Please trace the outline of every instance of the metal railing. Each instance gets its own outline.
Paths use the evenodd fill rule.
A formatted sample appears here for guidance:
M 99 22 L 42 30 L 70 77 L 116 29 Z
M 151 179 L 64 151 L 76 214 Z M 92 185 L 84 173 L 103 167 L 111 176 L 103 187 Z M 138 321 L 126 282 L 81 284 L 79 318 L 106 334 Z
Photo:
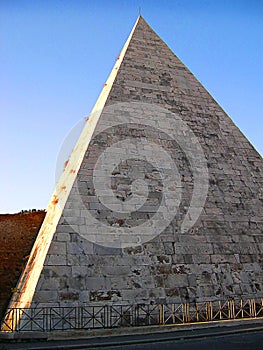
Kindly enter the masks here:
M 261 299 L 235 300 L 221 301 L 210 301 L 195 303 L 167 304 L 158 304 L 150 305 L 146 304 L 128 305 L 93 305 L 73 307 L 57 307 L 27 308 L 23 309 L 17 308 L 8 309 L 4 317 L 1 328 L 2 331 L 11 332 L 40 331 L 47 332 L 57 330 L 109 328 L 119 327 L 136 326 L 165 325 L 207 322 L 248 318 L 254 318 L 263 317 L 263 298 Z

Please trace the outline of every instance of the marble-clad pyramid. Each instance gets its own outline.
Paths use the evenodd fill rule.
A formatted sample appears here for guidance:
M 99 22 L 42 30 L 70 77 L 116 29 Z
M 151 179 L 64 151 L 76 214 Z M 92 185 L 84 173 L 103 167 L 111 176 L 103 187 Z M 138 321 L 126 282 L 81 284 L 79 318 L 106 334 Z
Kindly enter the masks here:
M 263 296 L 263 189 L 263 163 L 261 157 L 213 98 L 151 28 L 140 15 L 122 50 L 60 179 L 47 209 L 47 214 L 19 283 L 10 303 L 10 307 L 51 306 L 72 306 L 103 303 L 133 304 L 142 303 L 167 303 L 185 301 L 194 301 Z

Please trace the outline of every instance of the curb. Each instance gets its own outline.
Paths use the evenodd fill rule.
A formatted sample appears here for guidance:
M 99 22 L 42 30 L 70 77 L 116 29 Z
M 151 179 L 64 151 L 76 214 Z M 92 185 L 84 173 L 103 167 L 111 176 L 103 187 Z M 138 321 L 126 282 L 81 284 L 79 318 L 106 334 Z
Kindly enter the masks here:
M 110 340 L 108 341 L 104 339 L 98 342 L 99 338 L 94 338 L 95 342 L 90 341 L 93 339 L 86 339 L 87 341 L 80 344 L 58 345 L 47 344 L 47 346 L 37 347 L 27 347 L 27 350 L 67 350 L 88 349 L 86 348 L 92 349 L 108 347 L 116 347 L 120 345 L 124 346 L 131 345 L 158 343 L 163 343 L 173 341 L 180 341 L 198 339 L 214 337 L 223 337 L 228 335 L 232 335 L 240 333 L 251 333 L 256 332 L 263 329 L 263 324 L 253 328 L 237 328 L 230 330 L 221 330 L 209 332 L 201 332 L 200 334 L 198 329 L 190 330 L 196 334 L 189 333 L 189 331 L 181 330 L 181 332 L 175 332 L 176 334 L 171 335 L 166 338 L 167 332 L 163 333 L 157 332 L 155 333 L 155 337 L 153 340 L 152 336 L 153 332 L 148 334 L 148 339 L 132 339 L 127 341 L 123 340 L 119 340 L 127 335 L 114 336 L 114 338 L 120 338 L 114 341 Z M 137 336 L 135 334 L 130 336 Z
M 27 349 L 36 350 L 59 349 L 57 350 L 75 349 L 94 348 L 98 348 L 108 346 L 116 346 L 120 344 L 120 337 L 122 345 L 129 345 L 138 344 L 138 339 L 131 339 L 125 342 L 124 338 L 127 336 L 134 338 L 139 336 L 141 343 L 164 342 L 175 340 L 192 339 L 207 337 L 231 335 L 232 334 L 263 330 L 263 319 L 248 319 L 211 322 L 196 323 L 179 325 L 156 326 L 132 327 L 109 329 L 65 331 L 41 332 L 9 333 L 0 332 L 0 343 L 11 343 L 15 344 L 21 342 L 28 343 Z M 83 343 L 76 344 L 60 345 L 55 343 L 65 340 L 69 342 L 79 341 Z M 33 342 L 42 341 L 43 346 L 34 347 Z M 151 339 L 154 333 L 156 339 Z M 119 340 L 113 340 L 119 337 Z M 30 342 L 32 345 L 30 348 Z

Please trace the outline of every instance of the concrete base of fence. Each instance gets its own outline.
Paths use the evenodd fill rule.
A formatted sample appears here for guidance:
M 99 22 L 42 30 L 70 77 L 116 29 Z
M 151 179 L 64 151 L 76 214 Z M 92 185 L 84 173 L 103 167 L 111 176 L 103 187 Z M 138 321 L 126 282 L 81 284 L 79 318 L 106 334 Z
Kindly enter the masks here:
M 212 335 L 214 330 L 218 334 L 221 328 L 223 334 L 224 333 L 230 331 L 231 333 L 240 332 L 243 327 L 247 331 L 251 326 L 251 330 L 255 328 L 259 329 L 262 327 L 263 331 L 263 318 L 251 318 L 249 319 L 235 320 L 193 323 L 178 325 L 171 325 L 161 326 L 157 325 L 153 326 L 135 327 L 127 327 L 108 329 L 78 330 L 50 331 L 52 332 L 0 332 L 0 343 L 19 342 L 53 341 L 58 340 L 93 339 L 107 337 L 107 338 L 119 336 L 132 335 L 160 333 L 183 333 L 184 337 L 191 336 L 192 331 L 205 330 L 210 329 Z
M 0 332 L 0 345 L 2 341 L 3 342 L 8 342 L 31 341 L 38 341 L 38 340 L 42 341 L 49 340 L 48 337 L 49 339 L 48 333 L 44 332 L 20 332 L 22 333 L 14 332 Z

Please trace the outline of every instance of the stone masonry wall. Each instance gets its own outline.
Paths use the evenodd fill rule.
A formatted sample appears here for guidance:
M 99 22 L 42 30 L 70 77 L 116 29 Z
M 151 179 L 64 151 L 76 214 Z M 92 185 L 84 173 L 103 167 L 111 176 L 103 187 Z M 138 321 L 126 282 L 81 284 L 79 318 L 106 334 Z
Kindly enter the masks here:
M 179 145 L 158 129 L 163 126 L 169 128 L 169 118 L 160 119 L 156 128 L 143 128 L 140 123 L 133 123 L 129 130 L 124 126 L 117 126 L 110 134 L 106 131 L 93 139 L 87 152 L 68 200 L 49 251 L 33 301 L 35 305 L 75 305 L 91 303 L 136 303 L 193 301 L 262 296 L 263 286 L 263 228 L 262 201 L 263 163 L 261 157 L 215 101 L 197 80 L 152 30 L 141 17 L 138 24 L 108 99 L 107 107 L 119 103 L 145 103 L 162 107 L 180 117 L 193 131 L 204 151 L 207 161 L 209 176 L 209 190 L 203 210 L 195 225 L 187 232 L 181 233 L 180 228 L 193 194 L 193 181 L 190 163 Z M 147 205 L 129 215 L 121 216 L 108 209 L 101 203 L 94 190 L 93 173 L 99 155 L 111 145 L 128 137 L 137 145 L 144 139 L 151 140 L 168 152 L 177 165 L 180 175 L 183 189 L 179 208 L 174 218 L 161 234 L 146 243 L 131 247 L 112 247 L 86 240 L 83 234 L 90 224 L 75 197 L 80 195 L 87 209 L 95 219 L 109 227 L 133 227 L 146 221 L 153 216 L 161 201 L 162 177 L 150 163 L 130 160 L 117 165 L 112 176 L 112 188 L 119 200 L 125 202 L 130 194 L 132 180 L 139 174 L 143 174 L 150 190 Z M 107 114 L 103 113 L 98 125 L 107 125 Z

